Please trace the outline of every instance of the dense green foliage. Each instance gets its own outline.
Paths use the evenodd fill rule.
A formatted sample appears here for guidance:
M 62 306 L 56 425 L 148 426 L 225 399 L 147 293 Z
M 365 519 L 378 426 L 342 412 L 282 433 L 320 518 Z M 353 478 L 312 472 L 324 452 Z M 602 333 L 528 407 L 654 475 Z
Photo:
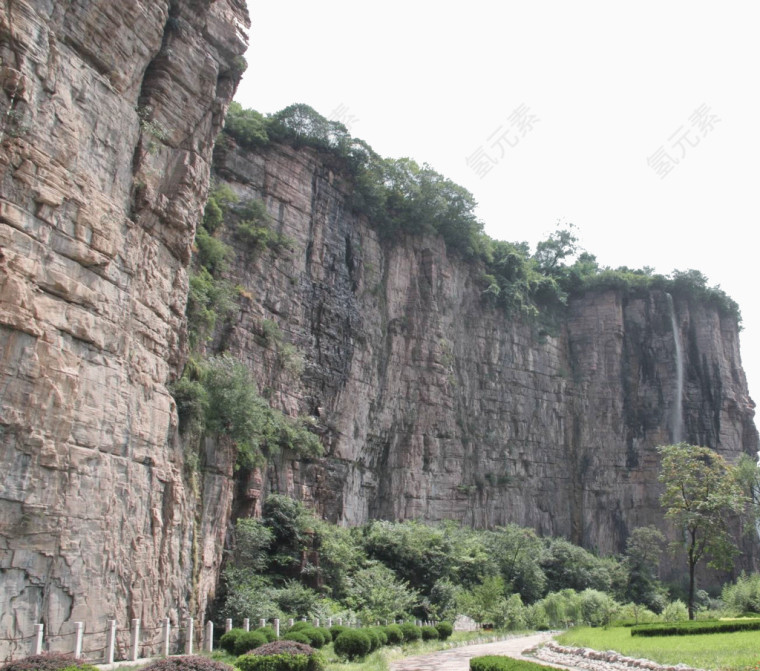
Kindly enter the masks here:
M 737 579 L 734 584 L 725 585 L 722 591 L 721 598 L 726 608 L 732 610 L 735 615 L 747 613 L 760 613 L 760 575 L 755 573 L 748 575 L 742 573 Z
M 760 619 L 744 619 L 742 620 L 722 620 L 702 621 L 692 620 L 673 623 L 660 623 L 642 624 L 631 628 L 631 636 L 674 636 L 721 633 L 745 631 L 760 631 Z
M 75 658 L 72 654 L 56 653 L 43 653 L 39 655 L 33 655 L 19 659 L 10 661 L 0 666 L 0 671 L 62 671 L 69 668 L 74 667 L 78 668 L 82 671 L 93 671 L 96 667 L 89 664 L 84 660 Z
M 470 661 L 470 671 L 551 671 L 553 668 L 533 662 L 516 659 L 510 657 L 491 655 L 473 657 Z
M 660 480 L 665 486 L 660 500 L 667 518 L 673 521 L 683 533 L 681 544 L 686 551 L 689 582 L 689 619 L 695 619 L 696 566 L 704 559 L 708 559 L 708 565 L 714 568 L 729 568 L 733 558 L 738 551 L 729 531 L 728 519 L 738 514 L 747 506 L 747 501 L 736 479 L 734 469 L 720 455 L 709 448 L 679 443 L 658 448 L 662 459 Z
M 300 419 L 294 420 L 271 408 L 266 400 L 259 395 L 254 381 L 246 366 L 226 354 L 191 361 L 182 377 L 172 386 L 183 432 L 211 435 L 228 440 L 236 448 L 238 466 L 249 468 L 261 463 L 265 459 L 287 449 L 304 458 L 317 456 L 323 452 L 318 437 L 310 431 L 308 422 Z
M 614 620 L 629 620 L 634 623 L 686 618 L 686 608 L 679 600 L 667 603 L 667 591 L 657 577 L 662 544 L 658 532 L 649 528 L 634 531 L 629 538 L 628 553 L 622 557 L 600 557 L 559 538 L 539 539 L 534 532 L 514 525 L 491 530 L 476 530 L 450 523 L 433 524 L 375 521 L 350 530 L 323 522 L 297 501 L 281 495 L 270 495 L 263 503 L 261 519 L 238 520 L 224 573 L 224 592 L 219 603 L 221 618 L 312 618 L 343 617 L 343 621 L 450 620 L 461 613 L 503 629 L 562 628 L 573 624 L 607 625 Z M 383 628 L 390 644 L 404 635 L 396 624 Z M 291 631 L 316 630 L 309 622 L 297 622 Z M 706 607 L 711 604 L 706 594 L 699 603 Z
M 230 654 L 235 654 L 235 645 L 238 638 L 246 632 L 246 630 L 242 628 L 232 628 L 220 637 L 219 646 Z
M 668 292 L 681 299 L 709 304 L 740 320 L 738 306 L 718 287 L 709 287 L 705 276 L 697 270 L 675 271 L 669 276 L 655 274 L 650 268 L 638 269 L 600 267 L 593 255 L 579 250 L 572 225 L 559 229 L 538 244 L 532 255 L 527 244 L 493 240 L 483 233 L 483 226 L 474 213 L 476 203 L 472 194 L 426 165 L 421 166 L 409 158 L 385 159 L 376 154 L 367 143 L 352 137 L 341 123 L 326 119 L 308 105 L 295 104 L 267 117 L 234 103 L 230 107 L 225 126 L 227 136 L 247 147 L 263 147 L 271 142 L 288 143 L 295 147 L 310 147 L 322 153 L 325 160 L 337 160 L 347 178 L 353 181 L 353 209 L 363 215 L 388 239 L 403 235 L 431 234 L 441 236 L 450 252 L 483 263 L 483 297 L 511 312 L 533 318 L 541 316 L 551 322 L 551 314 L 566 304 L 569 295 L 612 288 L 634 295 L 655 289 Z
M 334 651 L 339 656 L 351 660 L 364 656 L 370 652 L 371 648 L 371 642 L 369 637 L 365 631 L 361 630 L 357 630 L 347 629 L 338 636 L 334 642 Z
M 201 655 L 186 655 L 182 656 L 173 656 L 155 660 L 141 668 L 151 671 L 233 671 L 233 667 L 225 663 L 213 660 Z
M 453 631 L 453 627 L 451 623 L 446 621 L 442 621 L 435 625 L 440 640 L 445 640 L 451 637 Z
M 267 638 L 263 633 L 255 631 L 245 631 L 236 636 L 232 645 L 233 649 L 233 654 L 238 655 L 242 655 L 269 642 Z

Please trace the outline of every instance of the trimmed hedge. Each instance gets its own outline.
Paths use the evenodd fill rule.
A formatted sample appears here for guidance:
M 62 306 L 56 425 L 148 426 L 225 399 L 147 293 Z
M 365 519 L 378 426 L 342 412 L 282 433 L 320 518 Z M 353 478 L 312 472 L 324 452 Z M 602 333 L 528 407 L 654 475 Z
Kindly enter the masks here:
M 80 659 L 76 659 L 72 654 L 56 653 L 45 653 L 38 655 L 34 655 L 24 658 L 8 662 L 0 667 L 4 671 L 60 671 L 67 668 L 76 667 L 85 671 L 90 671 L 97 668 Z
M 283 640 L 296 642 L 307 645 L 311 646 L 311 639 L 302 631 L 292 631 L 285 634 L 282 638 Z
M 272 642 L 278 639 L 276 632 L 272 626 L 263 626 L 265 627 L 260 627 L 254 630 L 256 632 L 262 633 L 266 638 L 268 642 Z
M 491 655 L 475 657 L 470 660 L 470 671 L 556 671 L 554 668 L 536 663 L 503 656 Z
M 337 637 L 338 635 L 347 629 L 347 627 L 340 625 L 335 625 L 330 628 L 330 631 L 333 642 Z
M 394 625 L 388 625 L 384 627 L 385 632 L 387 637 L 387 644 L 392 645 L 396 645 L 404 643 L 404 637 L 403 633 L 401 629 L 398 625 L 392 624 Z
M 360 657 L 363 657 L 370 652 L 371 644 L 370 639 L 364 631 L 358 630 L 346 629 L 334 640 L 334 650 L 336 654 L 349 660 L 353 660 Z
M 404 623 L 399 626 L 402 632 L 404 638 L 404 642 L 413 642 L 418 640 L 422 637 L 421 628 L 411 623 Z
M 438 630 L 433 626 L 423 626 L 421 629 L 422 641 L 432 640 L 439 640 L 439 635 Z
M 221 636 L 219 643 L 220 647 L 230 654 L 235 654 L 235 645 L 237 640 L 241 635 L 246 633 L 246 630 L 242 628 L 233 628 Z
M 247 631 L 237 636 L 234 646 L 234 654 L 239 656 L 247 653 L 269 642 L 268 641 L 263 633 L 255 631 Z
M 324 659 L 320 653 L 307 644 L 285 640 L 279 640 L 264 645 L 248 654 L 240 656 L 236 661 L 236 665 L 240 671 L 323 671 L 325 666 Z
M 213 660 L 201 655 L 187 655 L 185 656 L 175 656 L 159 659 L 148 664 L 142 668 L 149 671 L 234 671 L 233 667 L 228 664 Z
M 450 622 L 442 621 L 435 625 L 436 630 L 438 631 L 438 635 L 441 640 L 445 640 L 449 638 L 453 633 L 453 626 Z
M 643 637 L 689 635 L 716 633 L 727 633 L 745 631 L 760 631 L 760 619 L 752 620 L 723 620 L 687 621 L 671 623 L 657 623 L 637 625 L 631 628 L 631 635 Z

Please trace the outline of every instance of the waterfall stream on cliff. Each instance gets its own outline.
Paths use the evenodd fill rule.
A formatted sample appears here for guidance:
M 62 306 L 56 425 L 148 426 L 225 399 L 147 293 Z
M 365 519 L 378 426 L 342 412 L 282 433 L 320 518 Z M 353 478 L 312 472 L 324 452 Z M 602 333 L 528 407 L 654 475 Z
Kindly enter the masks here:
M 680 332 L 678 326 L 672 297 L 670 293 L 666 293 L 671 322 L 676 356 L 676 388 L 671 419 L 672 431 L 672 443 L 679 443 L 682 437 L 683 417 L 682 409 L 683 387 L 683 358 Z

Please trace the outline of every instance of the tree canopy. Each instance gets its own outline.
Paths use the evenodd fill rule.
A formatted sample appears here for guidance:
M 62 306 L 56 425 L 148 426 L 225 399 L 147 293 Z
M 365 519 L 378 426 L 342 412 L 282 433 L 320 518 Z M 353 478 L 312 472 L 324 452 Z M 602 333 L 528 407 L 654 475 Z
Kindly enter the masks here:
M 716 568 L 728 568 L 737 551 L 728 524 L 731 517 L 739 514 L 745 506 L 746 499 L 736 478 L 734 469 L 717 453 L 706 447 L 679 443 L 658 448 L 662 461 L 659 479 L 665 487 L 660 501 L 668 517 L 683 534 L 679 543 L 686 551 L 689 576 L 689 619 L 695 619 L 695 568 L 705 558 L 709 566 Z

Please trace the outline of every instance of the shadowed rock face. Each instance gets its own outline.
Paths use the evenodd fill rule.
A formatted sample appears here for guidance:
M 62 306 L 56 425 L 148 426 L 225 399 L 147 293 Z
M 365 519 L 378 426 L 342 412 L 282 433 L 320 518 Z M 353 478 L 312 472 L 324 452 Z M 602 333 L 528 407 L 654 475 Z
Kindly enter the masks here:
M 283 492 L 308 501 L 329 518 L 353 525 L 374 517 L 397 519 L 456 519 L 480 527 L 515 522 L 607 552 L 622 550 L 629 532 L 638 525 L 661 524 L 656 446 L 670 442 L 677 383 L 673 328 L 666 294 L 657 291 L 633 299 L 611 289 L 575 298 L 551 334 L 511 317 L 482 300 L 481 270 L 449 253 L 440 239 L 406 236 L 381 243 L 374 229 L 350 211 L 350 186 L 313 151 L 276 146 L 254 152 L 219 148 L 215 170 L 243 199 L 264 198 L 276 229 L 294 240 L 292 252 L 238 252 L 230 279 L 244 288 L 241 311 L 219 342 L 247 363 L 274 404 L 291 414 L 312 414 L 322 427 L 327 457 L 310 463 L 283 459 L 242 483 L 239 512 L 254 515 L 266 491 Z M 732 461 L 759 448 L 753 409 L 740 363 L 737 324 L 704 305 L 675 300 L 675 318 L 684 346 L 683 439 L 716 448 Z M 297 346 L 305 363 L 302 374 L 283 364 L 283 342 Z M 265 320 L 276 321 L 283 335 L 281 344 L 264 339 Z
M 229 506 L 229 459 L 221 465 L 225 478 L 211 473 L 192 487 L 183 475 L 183 454 L 175 439 L 176 411 L 166 385 L 176 376 L 185 354 L 184 310 L 187 292 L 187 267 L 196 223 L 206 196 L 212 143 L 238 81 L 248 19 L 243 0 L 73 0 L 65 2 L 14 0 L 0 7 L 0 472 L 0 638 L 31 633 L 31 623 L 43 622 L 51 634 L 71 632 L 75 620 L 86 621 L 90 631 L 103 628 L 106 617 L 141 618 L 154 625 L 156 618 L 200 613 L 214 585 L 221 525 Z M 195 537 L 203 526 L 217 530 L 208 547 Z M 201 507 L 200 493 L 210 502 Z

